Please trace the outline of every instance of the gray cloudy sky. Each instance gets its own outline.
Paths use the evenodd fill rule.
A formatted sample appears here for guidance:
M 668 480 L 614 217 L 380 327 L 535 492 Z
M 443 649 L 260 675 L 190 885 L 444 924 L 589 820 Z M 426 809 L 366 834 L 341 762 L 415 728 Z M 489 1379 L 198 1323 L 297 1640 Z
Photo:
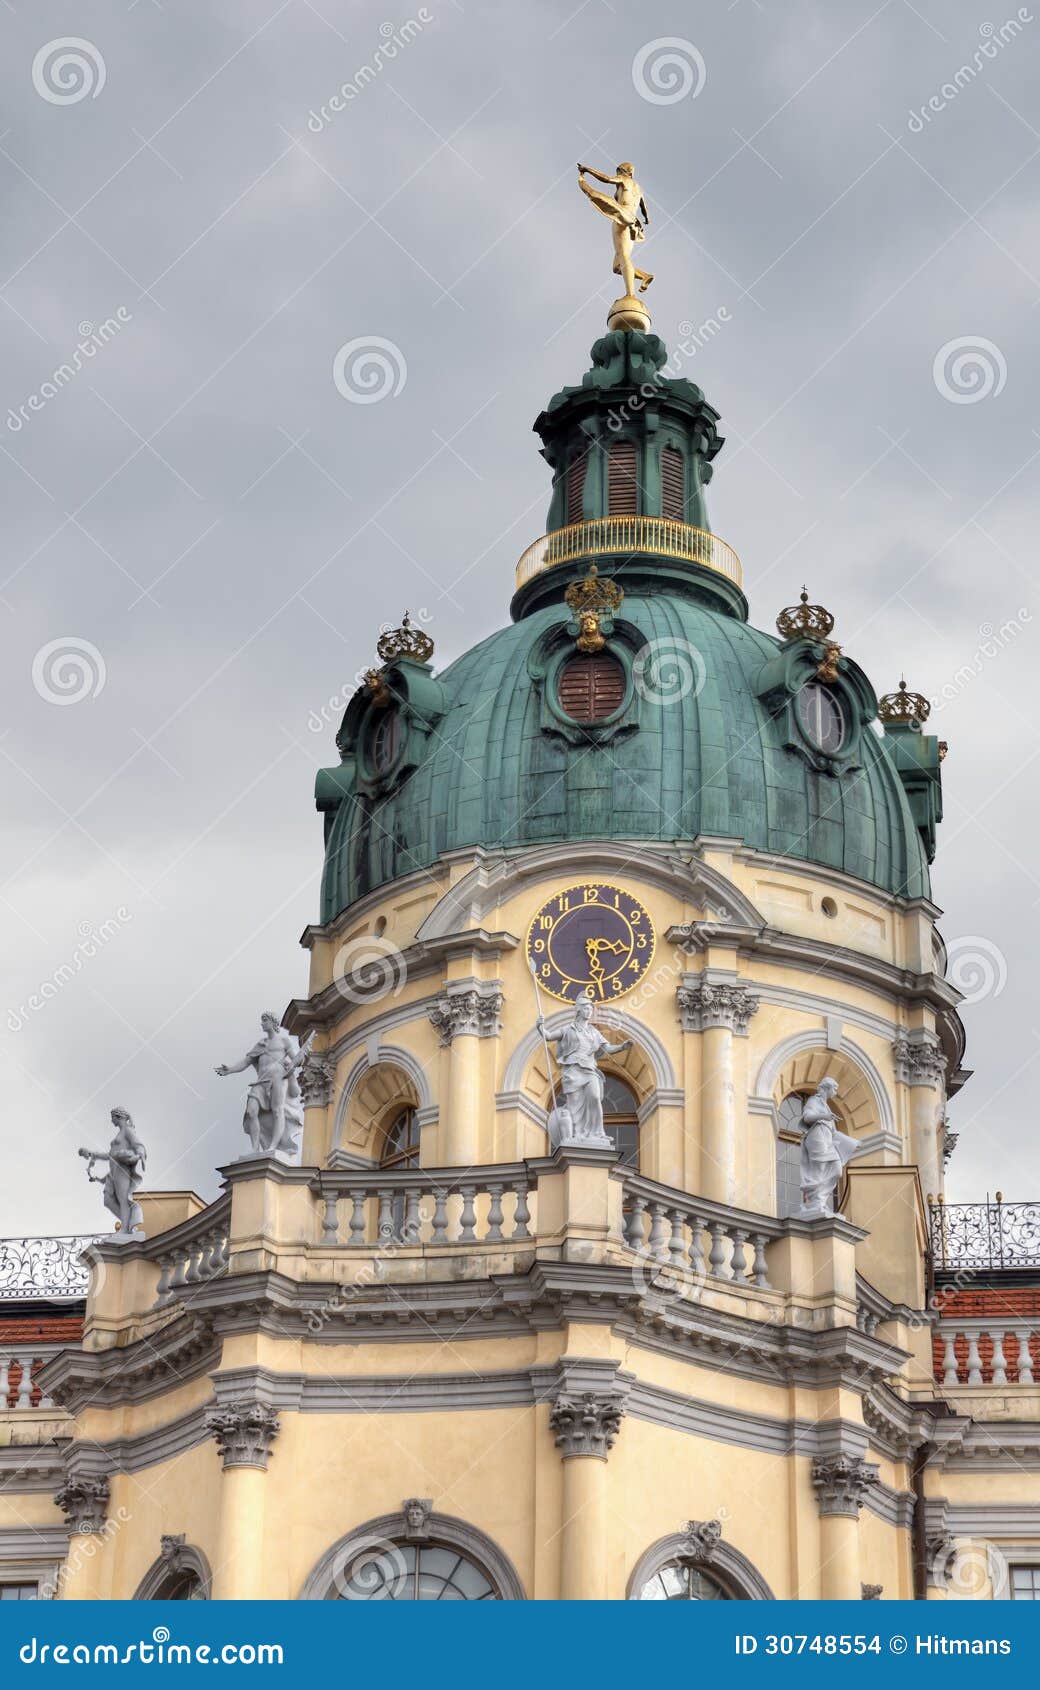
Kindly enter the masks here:
M 149 1184 L 215 1190 L 214 1166 L 241 1152 L 241 1084 L 212 1074 L 252 1042 L 257 1011 L 306 989 L 298 933 L 317 912 L 322 826 L 311 805 L 315 767 L 335 760 L 335 723 L 382 622 L 422 609 L 443 664 L 505 620 L 515 557 L 543 530 L 548 478 L 529 427 L 551 392 L 580 377 L 612 294 L 606 228 L 578 198 L 574 164 L 633 158 L 651 203 L 654 327 L 674 346 L 679 322 L 723 326 L 686 369 L 721 411 L 728 440 L 711 491 L 712 525 L 740 551 L 754 620 L 766 628 L 803 582 L 838 615 L 837 636 L 883 691 L 906 678 L 945 703 L 933 722 L 951 745 L 935 891 L 957 967 L 980 1000 L 965 1011 L 975 1078 L 953 1107 L 952 1196 L 1040 1197 L 1036 1137 L 1038 905 L 1036 495 L 1040 442 L 1036 348 L 1040 326 L 1040 13 L 955 0 L 736 0 L 731 4 L 430 1 L 427 24 L 324 125 L 316 113 L 419 8 L 332 0 L 2 1 L 0 497 L 4 514 L 2 727 L 5 1172 L 0 1229 L 69 1232 L 101 1222 L 75 1146 L 106 1141 L 107 1108 L 125 1102 L 150 1148 Z M 340 347 L 387 340 L 396 392 L 365 406 L 345 399 L 332 378 Z M 106 319 L 118 325 L 55 393 L 46 381 Z M 29 997 L 69 966 L 73 976 L 37 1011 Z M 108 938 L 77 971 L 85 935 L 108 923 Z

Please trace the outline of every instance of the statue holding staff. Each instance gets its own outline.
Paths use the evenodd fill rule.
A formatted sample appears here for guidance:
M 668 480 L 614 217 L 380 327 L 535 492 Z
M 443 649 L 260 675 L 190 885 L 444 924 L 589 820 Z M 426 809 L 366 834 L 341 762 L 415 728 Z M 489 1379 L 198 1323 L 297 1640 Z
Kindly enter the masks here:
M 555 1051 L 565 1106 L 553 1114 L 569 1118 L 568 1136 L 559 1142 L 578 1142 L 610 1147 L 612 1143 L 605 1130 L 603 1113 L 604 1077 L 598 1065 L 600 1055 L 617 1055 L 631 1047 L 630 1039 L 612 1045 L 593 1024 L 594 1007 L 591 998 L 584 994 L 576 1001 L 573 1021 L 555 1037 Z M 539 1013 L 537 1025 L 545 1038 L 545 1020 Z

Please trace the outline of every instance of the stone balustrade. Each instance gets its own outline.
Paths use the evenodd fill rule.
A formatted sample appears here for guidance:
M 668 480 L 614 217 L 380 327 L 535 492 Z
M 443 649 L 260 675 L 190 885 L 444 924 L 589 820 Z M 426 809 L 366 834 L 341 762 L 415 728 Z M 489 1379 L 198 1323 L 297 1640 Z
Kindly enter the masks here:
M 457 1169 L 420 1169 L 363 1171 L 324 1171 L 312 1187 L 322 1207 L 320 1244 L 370 1250 L 389 1247 L 512 1244 L 533 1239 L 531 1204 L 537 1187 L 537 1175 L 524 1163 L 492 1165 L 470 1175 Z
M 36 1372 L 58 1351 L 56 1346 L 43 1351 L 36 1347 L 0 1348 L 0 1407 L 10 1410 L 47 1409 L 55 1407 L 52 1401 L 35 1382 Z
M 785 1234 L 785 1222 L 683 1194 L 638 1175 L 624 1176 L 624 1242 L 630 1250 L 691 1271 L 694 1275 L 762 1289 L 771 1289 L 767 1255 L 768 1245 Z
M 1017 1320 L 1012 1316 L 1002 1320 L 952 1318 L 941 1321 L 936 1331 L 934 1346 L 934 1370 L 936 1381 L 944 1386 L 1027 1385 L 1040 1383 L 1040 1332 L 1035 1321 Z
M 229 1252 L 230 1198 L 224 1197 L 188 1222 L 160 1236 L 156 1241 L 156 1252 L 153 1257 L 159 1264 L 160 1274 L 157 1289 L 157 1304 L 172 1302 L 186 1288 L 212 1279 L 227 1271 Z

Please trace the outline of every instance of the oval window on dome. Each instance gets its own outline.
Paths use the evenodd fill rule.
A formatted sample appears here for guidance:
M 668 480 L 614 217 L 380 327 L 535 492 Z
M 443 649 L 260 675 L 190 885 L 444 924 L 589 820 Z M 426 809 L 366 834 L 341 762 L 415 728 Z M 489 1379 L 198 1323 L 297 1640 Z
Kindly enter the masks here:
M 626 675 L 621 663 L 611 655 L 601 653 L 597 655 L 572 657 L 563 667 L 559 675 L 557 691 L 560 708 L 574 721 L 588 723 L 603 720 L 620 708 L 626 693 Z
M 816 682 L 809 682 L 797 693 L 797 709 L 802 728 L 810 742 L 819 750 L 832 755 L 841 749 L 846 737 L 845 719 L 841 704 L 833 690 Z
M 381 709 L 372 716 L 366 737 L 366 747 L 367 759 L 372 770 L 378 776 L 387 773 L 395 762 L 400 744 L 400 714 L 396 708 Z

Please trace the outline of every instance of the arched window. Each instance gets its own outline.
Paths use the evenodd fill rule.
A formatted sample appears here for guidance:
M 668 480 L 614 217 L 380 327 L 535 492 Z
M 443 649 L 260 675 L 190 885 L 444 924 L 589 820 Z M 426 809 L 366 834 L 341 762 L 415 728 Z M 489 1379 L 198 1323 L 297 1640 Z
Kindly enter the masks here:
M 525 1594 L 510 1560 L 487 1536 L 462 1520 L 432 1512 L 428 1501 L 410 1500 L 398 1514 L 368 1522 L 344 1538 L 323 1556 L 300 1592 L 303 1600 L 491 1601 L 524 1599 Z
M 639 508 L 638 467 L 637 444 L 633 441 L 616 441 L 609 447 L 608 464 L 608 507 L 610 516 L 636 514 Z
M 380 1164 L 382 1168 L 404 1169 L 418 1167 L 420 1144 L 417 1110 L 408 1105 L 395 1114 L 385 1132 L 381 1149 Z
M 661 455 L 661 513 L 664 518 L 677 521 L 686 521 L 685 485 L 685 467 L 682 453 L 674 446 L 668 445 L 663 448 Z
M 639 1591 L 633 1593 L 633 1600 L 732 1600 L 730 1591 L 704 1570 L 676 1560 L 667 1563 L 646 1580 Z
M 593 655 L 573 657 L 565 663 L 559 674 L 557 694 L 560 707 L 573 721 L 585 723 L 604 720 L 620 707 L 625 697 L 626 677 L 621 663 L 607 652 Z
M 639 1127 L 637 1098 L 625 1081 L 609 1074 L 605 1076 L 603 1105 L 605 1130 L 619 1152 L 619 1164 L 635 1172 L 639 1172 Z
M 846 737 L 845 717 L 837 693 L 831 688 L 811 680 L 803 686 L 797 695 L 797 711 L 803 730 L 813 746 L 824 753 L 835 754 L 841 749 Z
M 162 1554 L 149 1570 L 136 1592 L 135 1600 L 206 1600 L 210 1599 L 211 1573 L 209 1564 L 200 1550 L 184 1542 L 184 1534 L 162 1538 Z
M 583 498 L 587 464 L 587 455 L 582 454 L 571 461 L 567 474 L 567 524 L 574 524 L 583 520 Z

